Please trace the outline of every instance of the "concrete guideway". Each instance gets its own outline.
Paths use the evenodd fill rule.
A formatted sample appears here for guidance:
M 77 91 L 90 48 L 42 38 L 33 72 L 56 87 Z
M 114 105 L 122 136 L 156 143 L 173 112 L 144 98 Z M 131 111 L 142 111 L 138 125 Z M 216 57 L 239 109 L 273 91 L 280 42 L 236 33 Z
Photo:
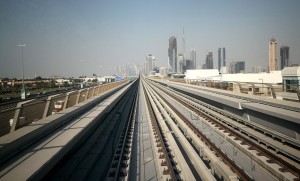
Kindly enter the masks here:
M 203 124 L 199 124 L 196 122 L 201 120 L 199 120 L 192 119 L 189 121 L 195 122 L 192 124 L 198 124 L 196 125 L 201 126 L 203 131 L 207 130 L 208 129 L 210 130 L 207 134 L 208 137 L 216 137 L 212 135 L 222 135 L 221 138 L 213 138 L 215 143 L 220 144 L 220 148 L 224 142 L 224 139 L 220 139 L 225 137 L 228 142 L 232 136 L 231 137 L 228 133 L 224 133 L 221 131 L 219 131 L 219 127 L 217 127 L 209 122 L 206 123 L 207 126 L 203 127 Z M 295 175 L 294 175 L 289 172 L 283 172 L 279 171 L 281 167 L 277 165 L 272 163 L 268 163 L 267 158 L 262 158 L 264 157 L 260 156 L 261 161 L 257 160 L 260 165 L 262 165 L 273 173 L 277 173 L 275 174 L 280 178 L 287 178 L 291 179 L 295 178 Z M 235 145 L 236 148 L 241 148 L 239 149 L 245 150 L 246 155 L 249 155 L 247 152 L 252 152 L 250 155 L 250 161 L 256 157 L 257 152 L 248 150 L 251 148 L 247 145 L 243 145 L 243 143 L 234 139 L 234 137 L 232 137 L 230 142 Z M 185 117 L 192 117 L 192 112 L 188 111 L 188 112 Z M 178 110 L 182 110 L 182 105 L 180 105 L 177 102 L 178 106 Z M 218 134 L 214 134 L 208 133 L 212 131 L 216 133 L 217 130 Z M 172 104 L 175 105 L 175 101 L 172 101 Z M 168 97 L 168 95 L 164 95 L 163 97 Z M 251 163 L 247 164 L 251 166 Z M 223 141 L 220 142 L 219 140 L 223 140 Z M 250 173 L 252 173 L 250 168 Z
M 241 99 L 236 96 L 234 99 L 221 94 L 214 98 L 214 93 L 208 91 L 211 99 L 219 98 L 231 105 L 225 109 L 221 106 L 215 107 L 214 102 L 201 103 L 202 99 L 191 96 L 198 91 L 175 84 L 177 88 L 172 85 L 165 89 L 160 83 L 141 78 L 137 81 L 96 96 L 92 96 L 96 91 L 82 91 L 82 95 L 87 95 L 90 99 L 83 100 L 83 96 L 79 96 L 77 104 L 26 126 L 0 138 L 0 180 L 8 180 L 41 179 L 46 177 L 52 180 L 62 179 L 73 180 L 99 179 L 114 180 L 166 180 L 170 179 L 179 180 L 263 180 L 270 181 L 299 179 L 298 175 L 276 162 L 276 157 L 270 157 L 263 151 L 258 149 L 238 136 L 249 137 L 264 149 L 272 148 L 272 154 L 280 153 L 282 157 L 288 160 L 287 153 L 291 153 L 290 157 L 299 155 L 296 149 L 283 140 L 277 138 L 282 134 L 238 114 L 246 109 L 255 109 L 253 108 L 244 108 L 243 104 L 247 105 L 262 104 L 245 99 L 233 105 L 229 101 Z M 59 99 L 64 96 L 49 97 L 50 100 Z M 193 90 L 188 93 L 182 90 Z M 269 108 L 272 104 L 264 105 Z M 205 91 L 201 90 L 204 97 Z M 260 131 L 264 129 L 269 132 Z M 49 102 L 48 107 L 53 103 Z M 287 112 L 293 110 L 283 110 Z
M 162 114 L 164 118 L 161 118 L 162 126 L 165 128 L 168 138 L 169 141 L 172 146 L 174 152 L 173 154 L 174 156 L 178 161 L 179 166 L 181 169 L 184 181 L 185 180 L 195 180 L 195 178 L 192 173 L 182 154 L 180 150 L 176 144 L 175 140 L 171 139 L 173 137 L 172 134 L 175 134 L 180 143 L 182 144 L 184 148 L 186 153 L 190 158 L 191 161 L 202 180 L 215 180 L 214 176 L 212 174 L 211 170 L 207 168 L 207 167 L 196 152 L 189 143 L 187 139 L 175 124 L 169 114 L 175 115 L 169 112 L 166 111 L 166 107 L 163 108 L 160 102 L 154 94 L 153 89 L 150 94 L 150 89 L 148 86 L 149 92 L 150 96 L 151 94 L 153 105 L 157 105 L 157 113 L 158 115 Z M 166 124 L 167 122 L 170 127 L 171 127 L 172 131 L 170 131 Z
M 179 179 L 186 180 L 196 180 L 184 157 L 173 136 L 174 132 L 174 129 L 170 130 L 166 123 L 165 119 L 171 119 L 164 111 L 164 114 L 162 108 L 154 98 L 152 93 L 150 92 L 149 88 L 147 88 L 146 84 L 145 87 L 147 90 L 148 96 L 152 96 L 151 97 L 150 101 L 156 115 L 159 123 L 167 140 L 170 145 L 172 155 L 176 161 L 176 167 L 179 169 L 181 178 Z M 186 141 L 184 137 L 181 132 L 180 138 L 176 138 L 182 142 Z M 205 170 L 203 166 L 203 172 L 208 171 L 206 168 Z M 214 179 L 210 173 L 210 179 Z M 178 129 L 176 133 L 177 136 L 179 132 L 179 130 Z M 161 113 L 163 113 L 162 117 Z M 195 160 L 194 160 L 194 161 L 198 162 Z M 209 172 L 206 173 L 209 174 Z
M 224 123 L 237 130 L 243 134 L 246 134 L 249 138 L 257 140 L 260 143 L 267 145 L 267 147 L 271 147 L 275 150 L 296 160 L 300 161 L 300 150 L 296 148 L 285 145 L 285 140 L 294 141 L 289 137 L 277 132 L 271 129 L 252 122 L 245 119 L 222 110 L 204 103 L 196 99 L 191 97 L 175 91 L 171 89 L 165 89 L 175 94 L 180 95 L 182 100 L 192 105 L 198 109 L 203 111 L 212 116 L 217 118 Z M 265 134 L 274 135 L 278 137 L 284 138 L 286 139 L 280 141 L 274 140 L 274 136 L 272 137 Z M 238 119 L 243 119 L 243 121 L 235 121 Z M 257 104 L 256 102 L 251 104 Z M 250 125 L 252 127 L 247 127 Z
M 212 104 L 212 106 L 219 107 L 228 113 L 239 115 L 239 116 L 243 118 L 236 120 L 263 132 L 267 135 L 271 135 L 271 137 L 276 138 L 280 140 L 284 143 L 288 143 L 300 148 L 300 107 L 299 109 L 300 104 L 291 102 L 275 100 L 265 100 L 261 101 L 257 96 L 239 95 L 237 99 L 232 94 L 227 91 L 214 89 L 209 88 L 183 84 L 179 83 L 163 82 L 152 80 L 161 84 L 166 85 L 171 88 L 183 91 L 185 94 L 189 94 L 195 98 L 199 99 L 209 100 L 207 104 Z M 230 105 L 220 100 L 225 99 L 231 102 Z M 237 104 L 238 102 L 238 107 L 235 108 L 231 105 Z M 283 109 L 289 106 L 292 109 Z
M 142 86 L 140 83 L 139 87 L 137 112 L 136 113 L 136 124 L 134 132 L 132 155 L 131 160 L 131 164 L 129 170 L 128 180 L 164 180 L 168 178 L 161 173 L 158 169 L 162 169 L 159 161 L 158 148 L 156 148 L 155 141 L 153 137 L 153 132 L 151 129 L 150 118 L 147 109 L 147 104 L 146 106 L 144 91 Z
M 95 124 L 95 120 L 102 116 L 111 109 L 129 87 L 129 85 L 121 89 L 119 88 L 114 92 L 119 91 L 115 94 L 110 93 L 111 97 L 102 102 L 98 105 L 92 100 L 85 104 L 79 105 L 77 108 L 67 109 L 74 114 L 74 110 L 82 109 L 86 111 L 90 104 L 96 105 L 96 107 L 87 113 L 68 124 L 67 124 L 60 129 L 51 134 L 51 137 L 48 136 L 24 150 L 24 155 L 19 153 L 20 157 L 15 157 L 9 162 L 4 165 L 1 172 L 1 179 L 8 180 L 20 180 L 32 178 L 42 178 L 44 174 L 56 164 L 62 156 L 77 143 L 81 136 L 91 128 Z M 13 148 L 19 142 L 25 145 L 27 138 L 23 136 L 21 138 L 11 142 L 12 147 L 8 146 L 1 148 L 1 154 L 6 149 Z M 39 131 L 31 131 L 28 133 L 29 137 L 37 137 L 43 133 L 44 129 L 35 129 Z M 67 119 L 73 119 L 76 115 L 72 114 L 66 117 L 62 116 L 62 120 Z M 61 120 L 56 122 L 50 122 L 53 124 L 57 124 L 55 128 L 62 126 Z M 57 118 L 61 117 L 57 114 L 51 118 Z M 45 122 L 43 128 L 49 127 Z M 25 131 L 21 129 L 21 132 Z M 48 134 L 49 132 L 43 134 Z M 27 166 L 31 165 L 31 167 Z
M 222 162 L 220 158 L 213 153 L 207 144 L 202 141 L 193 131 L 190 131 L 190 129 L 182 120 L 169 106 L 156 94 L 157 99 L 159 99 L 159 101 L 163 106 L 166 111 L 171 115 L 174 120 L 176 120 L 177 126 L 179 128 L 184 132 L 185 136 L 191 140 L 195 147 L 199 150 L 199 154 L 196 153 L 192 158 L 198 160 L 196 163 L 201 165 L 196 166 L 200 169 L 200 173 L 206 166 L 199 164 L 204 161 L 208 161 L 210 166 L 212 170 L 207 172 L 202 173 L 204 177 L 207 173 L 219 175 L 218 176 L 220 179 L 221 177 L 226 180 L 237 180 L 237 175 L 232 171 L 230 167 L 223 162 Z M 164 97 L 168 97 L 168 95 L 164 95 Z M 193 152 L 195 152 L 190 149 L 189 150 Z M 153 89 L 157 89 L 153 87 Z M 178 108 L 181 109 L 183 108 Z

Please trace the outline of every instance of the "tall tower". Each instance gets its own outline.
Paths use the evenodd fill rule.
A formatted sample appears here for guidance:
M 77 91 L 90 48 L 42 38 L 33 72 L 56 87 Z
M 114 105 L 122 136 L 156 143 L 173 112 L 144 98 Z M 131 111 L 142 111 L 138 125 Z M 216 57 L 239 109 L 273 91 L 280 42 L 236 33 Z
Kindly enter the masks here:
M 222 65 L 222 61 L 221 48 L 219 48 L 218 51 L 218 69 L 220 72 Z
M 191 49 L 190 58 L 194 65 L 194 69 L 197 69 L 196 56 L 196 50 L 195 49 Z
M 222 57 L 223 63 L 223 67 L 226 67 L 226 58 L 225 47 L 223 47 L 222 50 Z
M 213 56 L 212 52 L 209 52 L 207 56 L 206 57 L 206 69 L 213 69 Z
M 223 47 L 224 48 L 219 48 L 218 51 L 218 69 L 220 72 L 221 68 L 222 67 L 226 67 L 226 59 L 225 48 Z
M 281 46 L 280 49 L 280 53 L 281 65 L 281 69 L 285 68 L 286 67 L 290 66 L 289 57 L 289 47 L 287 46 Z
M 182 44 L 182 54 L 185 61 L 185 41 L 184 32 L 184 28 L 183 26 L 183 31 Z
M 273 38 L 272 38 L 269 43 L 269 72 L 272 71 L 278 70 L 277 69 L 277 60 L 276 55 L 277 43 L 275 39 Z
M 169 71 L 171 73 L 177 73 L 177 41 L 175 36 L 171 36 L 169 39 L 168 57 L 168 61 Z

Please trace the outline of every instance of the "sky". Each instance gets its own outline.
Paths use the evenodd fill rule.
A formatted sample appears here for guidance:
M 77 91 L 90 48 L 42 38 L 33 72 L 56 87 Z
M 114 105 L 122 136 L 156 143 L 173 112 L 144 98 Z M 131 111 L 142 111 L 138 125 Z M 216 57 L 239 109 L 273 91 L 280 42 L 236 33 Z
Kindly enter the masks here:
M 151 54 L 155 56 L 159 66 L 167 66 L 168 56 L 168 38 L 173 35 L 177 36 L 178 52 L 182 52 L 182 33 L 184 28 L 186 58 L 189 58 L 191 48 L 195 48 L 197 53 L 197 65 L 203 65 L 208 52 L 213 52 L 214 67 L 217 67 L 217 51 L 221 46 L 226 48 L 227 66 L 232 61 L 246 61 L 246 71 L 251 71 L 253 66 L 261 66 L 266 69 L 268 64 L 268 42 L 273 36 L 277 41 L 277 58 L 279 63 L 279 46 L 286 45 L 290 47 L 290 62 L 300 65 L 300 0 L 206 0 L 93 0 L 86 1 L 68 0 L 0 0 L 0 78 L 22 78 L 22 48 L 18 44 L 27 44 L 23 49 L 23 55 L 25 78 L 32 78 L 36 76 L 47 77 L 55 75 L 67 77 L 77 77 L 83 75 L 90 76 L 94 73 L 98 75 L 107 75 L 114 71 L 116 66 L 124 66 L 130 64 L 135 64 L 143 66 L 146 55 Z

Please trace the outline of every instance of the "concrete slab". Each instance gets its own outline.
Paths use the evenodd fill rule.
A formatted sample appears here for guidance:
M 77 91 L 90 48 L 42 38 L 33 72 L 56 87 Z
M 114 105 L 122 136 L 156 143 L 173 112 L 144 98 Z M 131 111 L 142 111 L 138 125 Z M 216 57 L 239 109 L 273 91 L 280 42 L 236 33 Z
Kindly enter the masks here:
M 256 111 L 262 113 L 270 115 L 281 118 L 285 120 L 291 121 L 295 123 L 300 124 L 300 112 L 298 112 L 287 110 L 280 108 L 274 107 L 267 105 L 257 103 L 243 102 L 242 105 L 242 107 L 248 109 Z

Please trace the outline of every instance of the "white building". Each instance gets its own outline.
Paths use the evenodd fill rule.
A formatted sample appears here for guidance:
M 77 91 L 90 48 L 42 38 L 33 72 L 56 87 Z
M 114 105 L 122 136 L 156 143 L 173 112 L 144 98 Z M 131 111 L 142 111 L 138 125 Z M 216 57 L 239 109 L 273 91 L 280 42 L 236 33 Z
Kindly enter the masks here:
M 185 74 L 185 79 L 192 79 L 207 80 L 207 79 L 212 80 L 213 77 L 219 76 L 219 72 L 218 69 L 197 69 L 193 70 L 187 70 Z
M 218 69 L 198 69 L 196 70 L 187 70 L 185 79 L 190 80 L 194 79 L 203 80 L 214 80 L 218 81 L 237 82 L 241 82 L 262 83 L 268 83 L 275 84 L 282 83 L 282 78 L 281 71 L 273 71 L 269 73 L 255 73 L 227 74 L 219 74 L 219 73 Z

